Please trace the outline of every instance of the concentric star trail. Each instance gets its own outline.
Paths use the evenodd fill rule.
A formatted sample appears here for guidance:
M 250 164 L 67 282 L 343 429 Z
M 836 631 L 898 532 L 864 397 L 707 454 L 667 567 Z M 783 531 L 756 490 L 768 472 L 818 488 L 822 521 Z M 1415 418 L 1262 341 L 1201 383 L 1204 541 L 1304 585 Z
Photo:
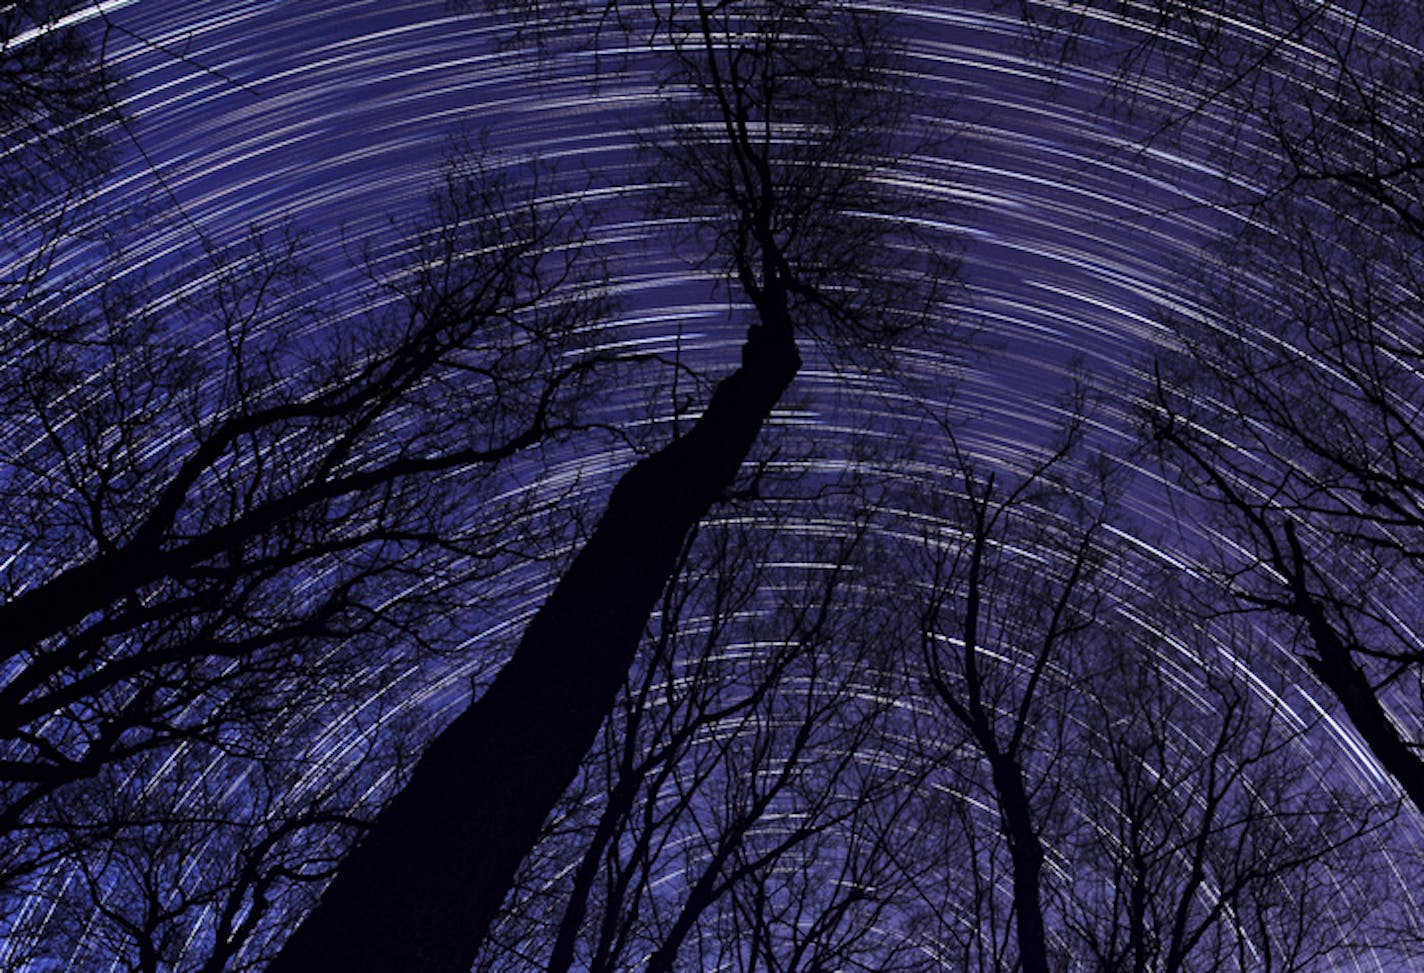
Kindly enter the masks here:
M 904 443 L 906 431 L 949 419 L 966 453 L 1007 482 L 1027 474 L 1072 411 L 1066 399 L 1077 376 L 1095 397 L 1087 438 L 1113 457 L 1127 515 L 1093 542 L 1104 551 L 1131 552 L 1122 584 L 1145 599 L 1155 591 L 1151 569 L 1205 577 L 1209 549 L 1232 543 L 1214 524 L 1180 516 L 1191 504 L 1135 454 L 1155 352 L 1174 346 L 1166 318 L 1207 319 L 1212 313 L 1179 275 L 1237 223 L 1215 200 L 1224 174 L 1203 133 L 1236 126 L 1235 117 L 1162 78 L 1144 85 L 1136 119 L 1103 110 L 1113 71 L 1044 65 L 1028 58 L 1017 12 L 931 0 L 874 5 L 899 18 L 911 86 L 925 107 L 916 118 L 938 138 L 879 177 L 916 204 L 917 229 L 962 259 L 962 287 L 938 308 L 942 322 L 900 355 L 896 374 L 848 373 L 823 349 L 807 350 L 807 365 L 772 421 L 778 446 L 760 451 L 769 473 L 757 505 L 718 518 L 717 528 L 779 536 L 766 592 L 741 607 L 712 666 L 733 669 L 756 647 L 774 643 L 789 600 L 834 573 L 834 543 L 856 531 L 855 519 L 814 493 L 850 471 L 874 471 L 886 486 L 866 544 L 893 552 L 966 542 L 952 503 L 964 493 L 963 473 L 948 442 Z M 511 43 L 512 21 L 500 12 L 454 12 L 442 1 L 312 3 L 134 0 L 82 7 L 70 18 L 106 35 L 106 58 L 123 77 L 115 139 L 122 163 L 95 203 L 102 211 L 132 214 L 140 226 L 124 244 L 126 275 L 202 282 L 205 255 L 238 245 L 254 227 L 298 238 L 323 314 L 302 326 L 324 334 L 357 327 L 371 308 L 365 272 L 389 257 L 402 227 L 421 217 L 454 137 L 489 146 L 488 165 L 518 184 L 546 166 L 551 200 L 600 206 L 586 246 L 605 261 L 611 310 L 587 341 L 597 351 L 677 362 L 706 380 L 726 372 L 745 333 L 745 306 L 697 257 L 689 232 L 639 211 L 659 186 L 634 137 L 658 138 L 657 62 L 645 49 Z M 628 434 L 562 443 L 513 460 L 497 500 L 529 504 L 529 536 L 549 547 L 495 571 L 451 552 L 439 578 L 411 577 L 410 591 L 484 573 L 452 649 L 428 657 L 394 647 L 381 672 L 343 672 L 342 703 L 290 712 L 272 724 L 305 747 L 309 763 L 274 802 L 295 801 L 358 773 L 387 725 L 428 740 L 494 674 L 582 534 L 559 510 L 594 512 L 636 451 L 688 420 L 669 368 L 637 366 L 587 407 L 586 421 Z M 1243 653 L 1208 626 L 1184 636 L 1124 609 L 1124 639 L 1151 646 L 1174 670 L 1184 706 L 1210 712 L 1214 687 L 1186 661 L 1201 638 L 1230 666 L 1247 670 L 1253 705 L 1310 728 L 1301 786 L 1329 771 L 1363 796 L 1389 795 L 1392 786 L 1283 641 Z M 88 892 L 74 863 L 57 861 L 35 882 L 12 920 L 0 922 L 0 969 L 121 969 L 104 940 L 80 935 L 55 967 L 27 959 Z M 226 793 L 238 819 L 266 784 L 218 759 L 189 767 L 181 754 L 132 775 L 135 792 L 176 787 L 182 801 Z M 927 716 L 905 688 L 912 677 L 882 659 L 845 693 L 861 708 L 900 707 L 908 741 Z M 780 732 L 794 701 L 834 692 L 795 670 L 774 692 L 762 724 L 740 713 L 697 738 Z M 654 888 L 695 872 L 710 825 L 691 810 L 649 868 Z M 1421 913 L 1410 888 L 1422 822 L 1409 819 L 1381 855 L 1402 916 Z M 865 768 L 897 767 L 896 743 L 818 726 L 828 748 L 855 739 Z M 55 268 L 54 291 L 84 287 L 104 243 L 97 240 Z M 865 603 L 926 597 L 926 590 L 891 586 L 868 571 L 845 583 Z M 574 865 L 552 860 L 549 877 L 525 882 L 523 906 L 534 916 Z M 994 812 L 981 793 L 941 778 L 932 786 L 967 800 L 967 815 L 992 831 Z M 699 663 L 692 656 L 670 665 L 659 704 L 669 709 Z M 1143 141 L 1158 121 L 1188 110 L 1198 119 L 1180 140 Z M 398 773 L 393 762 L 352 789 L 357 800 L 383 800 Z M 1021 674 L 1031 666 L 1030 649 L 997 643 L 995 662 Z M 191 850 L 191 870 L 224 854 L 218 828 Z M 1081 504 L 1093 503 L 1090 471 L 1064 473 Z M 208 321 L 182 323 L 194 348 L 217 340 Z M 715 621 L 703 612 L 682 620 L 689 644 Z M 907 936 L 908 918 L 881 917 L 877 936 Z M 727 750 L 713 777 L 736 778 L 739 753 Z M 1015 571 L 1039 556 L 1007 548 L 997 552 Z M 1062 552 L 1043 555 L 1040 574 L 1065 571 Z M 1344 924 L 1353 905 L 1343 885 L 1335 915 Z M 760 824 L 767 834 L 786 833 L 791 815 Z M 938 943 L 942 965 L 956 969 L 949 945 Z M 1050 866 L 1062 868 L 1068 851 L 1051 848 Z M 994 618 L 1001 634 L 1014 632 L 1014 618 Z M 0 551 L 0 573 L 22 555 Z M 1185 737 L 1171 745 L 1184 753 L 1201 744 Z

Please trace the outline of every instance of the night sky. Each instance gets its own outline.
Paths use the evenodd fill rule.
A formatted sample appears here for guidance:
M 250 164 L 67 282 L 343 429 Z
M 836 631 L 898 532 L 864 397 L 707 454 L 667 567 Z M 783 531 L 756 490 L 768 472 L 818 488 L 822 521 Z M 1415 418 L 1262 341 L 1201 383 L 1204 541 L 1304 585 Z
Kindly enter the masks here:
M 1236 124 L 1153 61 L 1130 111 L 1112 100 L 1114 51 L 1087 48 L 1055 67 L 1033 57 L 1055 49 L 1054 28 L 1030 43 L 1017 7 L 945 2 L 891 4 L 905 36 L 918 122 L 936 137 L 884 175 L 912 199 L 921 235 L 960 255 L 962 287 L 943 298 L 941 326 L 916 339 L 893 374 L 858 373 L 822 349 L 806 348 L 807 364 L 764 435 L 784 448 L 771 459 L 828 483 L 860 461 L 878 473 L 898 515 L 873 520 L 884 540 L 958 530 L 949 510 L 916 505 L 958 489 L 950 448 L 923 430 L 944 419 L 985 474 L 1021 475 L 1059 428 L 1074 375 L 1095 398 L 1089 437 L 1124 486 L 1124 499 L 1103 543 L 1127 556 L 1126 588 L 1150 588 L 1155 570 L 1191 571 L 1221 537 L 1135 445 L 1154 353 L 1173 346 L 1167 318 L 1204 320 L 1211 314 L 1184 277 L 1238 221 L 1217 201 L 1252 187 L 1220 178 L 1214 136 Z M 599 204 L 590 243 L 607 263 L 613 308 L 589 338 L 592 348 L 674 356 L 709 378 L 724 374 L 744 334 L 747 312 L 734 291 L 697 265 L 686 235 L 639 213 L 654 177 L 634 149 L 635 134 L 658 139 L 657 57 L 595 50 L 557 35 L 542 53 L 514 36 L 508 16 L 433 2 L 179 2 L 119 0 L 82 8 L 74 16 L 103 38 L 109 61 L 122 77 L 123 126 L 112 133 L 120 164 L 97 200 L 100 210 L 143 213 L 125 238 L 125 272 L 158 280 L 191 280 L 202 253 L 239 244 L 254 226 L 298 236 L 324 308 L 310 329 L 354 329 L 364 313 L 362 248 L 388 260 L 400 226 L 419 218 L 454 137 L 490 146 L 489 165 L 519 184 L 547 170 L 547 195 Z M 425 657 L 393 646 L 377 680 L 350 674 L 356 697 L 320 710 L 291 713 L 282 731 L 305 746 L 311 762 L 296 788 L 314 788 L 362 763 L 366 743 L 392 725 L 425 739 L 457 713 L 498 667 L 582 535 L 556 517 L 530 527 L 542 557 L 480 574 L 478 599 L 456 621 L 463 635 Z M 1306 780 L 1329 764 L 1335 780 L 1367 797 L 1393 791 L 1328 698 L 1312 699 L 1311 682 L 1288 648 L 1264 630 L 1243 666 L 1263 668 L 1254 705 L 1278 703 L 1312 725 L 1299 772 Z M 596 511 L 635 453 L 613 436 L 573 440 L 515 459 L 504 488 L 562 509 Z M 24 964 L 28 949 L 54 935 L 45 914 L 82 884 L 70 862 L 60 862 L 26 885 L 26 902 L 0 928 L 0 969 L 111 969 L 102 940 L 78 940 L 58 965 Z M 637 368 L 590 406 L 590 419 L 655 438 L 673 426 L 666 372 Z M 798 545 L 847 533 L 850 521 L 790 500 L 737 513 L 758 530 L 788 531 L 783 563 L 790 573 Z M 1414 914 L 1421 820 L 1406 809 L 1377 853 L 1380 875 L 1397 866 L 1392 885 L 1400 917 Z M 82 288 L 101 244 L 72 247 L 55 270 L 56 289 Z M 156 771 L 225 781 L 232 770 L 218 760 L 196 770 L 177 761 Z M 375 801 L 390 786 L 384 770 L 352 793 Z M 1330 908 L 1347 917 L 1354 906 L 1343 888 Z M 1185 111 L 1195 119 L 1185 130 L 1160 127 Z M 136 790 L 154 786 L 148 766 L 129 781 Z M 191 860 L 197 870 L 220 848 L 200 847 Z M 1098 29 L 1131 38 L 1133 29 L 1105 22 Z M 209 339 L 198 320 L 190 337 L 196 348 Z

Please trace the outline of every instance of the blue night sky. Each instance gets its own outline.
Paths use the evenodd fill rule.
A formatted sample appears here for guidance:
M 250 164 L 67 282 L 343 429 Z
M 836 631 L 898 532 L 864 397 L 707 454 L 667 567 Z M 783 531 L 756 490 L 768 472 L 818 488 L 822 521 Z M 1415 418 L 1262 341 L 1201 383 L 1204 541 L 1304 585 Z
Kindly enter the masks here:
M 1248 688 L 1250 710 L 1307 730 L 1290 745 L 1303 787 L 1320 774 L 1359 800 L 1392 800 L 1395 792 L 1339 710 L 1301 665 L 1285 630 L 1243 616 L 1178 636 L 1136 610 L 1168 575 L 1199 582 L 1233 542 L 1137 445 L 1155 356 L 1177 347 L 1168 322 L 1213 320 L 1192 275 L 1242 223 L 1230 206 L 1258 191 L 1249 174 L 1222 173 L 1227 136 L 1248 147 L 1262 136 L 1209 97 L 1210 76 L 1181 77 L 1172 56 L 1148 56 L 1131 106 L 1120 97 L 1119 56 L 1137 34 L 1109 11 L 1061 64 L 1046 63 L 1061 38 L 1051 25 L 1031 41 L 1015 4 L 898 0 L 874 8 L 894 13 L 922 145 L 875 176 L 901 192 L 920 242 L 959 254 L 960 286 L 944 295 L 890 372 L 877 372 L 808 343 L 805 366 L 772 418 L 757 456 L 770 464 L 762 504 L 716 515 L 718 526 L 770 537 L 775 578 L 733 621 L 722 650 L 734 656 L 775 637 L 758 624 L 800 597 L 791 579 L 825 570 L 826 545 L 851 534 L 854 518 L 815 493 L 861 475 L 881 502 L 870 529 L 871 563 L 894 562 L 898 544 L 961 536 L 953 499 L 964 489 L 946 426 L 980 475 L 1011 483 L 1042 458 L 1063 424 L 1075 376 L 1093 402 L 1084 449 L 1068 459 L 1062 481 L 1086 504 L 1096 462 L 1108 467 L 1121 496 L 1097 543 L 1117 557 L 1114 619 L 1129 643 L 1153 644 L 1179 675 L 1183 699 L 1197 686 L 1188 655 L 1204 652 Z M 587 24 L 571 24 L 539 50 L 502 12 L 431 3 L 118 0 L 79 6 L 71 18 L 103 44 L 125 120 L 111 131 L 117 162 L 94 204 L 113 217 L 100 238 L 63 247 L 48 280 L 54 309 L 86 292 L 99 265 L 173 290 L 166 319 L 199 355 L 222 353 L 209 321 L 180 311 L 182 293 L 211 281 L 205 260 L 262 232 L 299 239 L 306 274 L 298 292 L 317 310 L 284 318 L 274 354 L 292 359 L 338 335 L 358 335 L 382 310 L 369 283 L 402 259 L 402 232 L 426 214 L 432 187 L 457 140 L 487 147 L 487 169 L 576 211 L 589 223 L 587 250 L 605 262 L 607 307 L 581 338 L 592 352 L 672 359 L 707 383 L 727 372 L 746 331 L 748 304 L 697 257 L 698 239 L 674 217 L 646 213 L 658 179 L 635 144 L 660 138 L 659 54 L 610 34 L 602 50 L 585 43 Z M 347 804 L 368 809 L 388 795 L 410 747 L 426 742 L 492 678 L 639 447 L 663 440 L 689 418 L 671 388 L 673 370 L 636 361 L 586 405 L 584 419 L 601 431 L 528 451 L 507 462 L 471 524 L 500 509 L 528 519 L 507 542 L 523 556 L 486 560 L 456 551 L 420 563 L 411 591 L 438 575 L 466 600 L 435 623 L 430 653 L 391 640 L 370 665 L 322 674 L 348 688 L 311 709 L 300 703 L 265 724 L 303 764 L 281 778 L 292 803 L 339 780 Z M 129 970 L 103 919 L 78 919 L 117 877 L 61 857 L 9 888 L 0 933 L 0 970 Z M 255 799 L 247 763 L 182 753 L 135 764 L 103 787 L 222 795 L 236 807 Z M 1416 918 L 1421 820 L 1407 805 L 1386 829 L 1363 840 L 1401 929 Z M 923 740 L 927 706 L 905 690 L 889 692 L 900 729 L 865 745 L 867 766 L 897 759 L 888 740 Z M 197 969 L 214 912 L 195 907 L 174 920 L 179 969 Z M 547 906 L 529 891 L 488 968 L 540 968 L 538 958 L 520 960 L 518 924 Z M 217 831 L 192 846 L 188 880 L 230 854 Z M 557 882 L 560 852 L 551 845 L 531 859 L 524 890 Z M 877 918 L 880 938 L 936 938 L 906 912 Z M 860 598 L 903 598 L 906 616 L 919 612 L 917 588 L 865 581 Z M 1386 949 L 1353 951 L 1338 969 L 1403 969 Z M 1329 921 L 1353 921 L 1353 878 L 1327 895 Z M 651 886 L 677 886 L 689 865 L 671 854 L 652 865 Z M 1417 729 L 1419 703 L 1402 687 L 1390 698 L 1400 721 Z M 1067 843 L 1049 855 L 1064 889 L 1073 888 Z M 257 933 L 243 958 L 262 957 L 277 933 Z M 27 553 L 0 550 L 5 571 L 19 571 Z M 1404 574 L 1390 603 L 1411 604 Z M 949 782 L 916 785 L 963 797 Z M 1278 162 L 1260 149 L 1261 172 Z M 940 968 L 962 968 L 947 950 Z

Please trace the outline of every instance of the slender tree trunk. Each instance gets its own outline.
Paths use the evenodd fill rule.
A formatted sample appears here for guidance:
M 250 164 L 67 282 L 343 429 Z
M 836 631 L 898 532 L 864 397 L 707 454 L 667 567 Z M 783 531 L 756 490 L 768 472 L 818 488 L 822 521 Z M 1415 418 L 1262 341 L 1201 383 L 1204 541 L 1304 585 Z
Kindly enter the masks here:
M 732 481 L 761 427 L 801 365 L 787 318 L 762 311 L 762 324 L 750 330 L 739 368 L 718 385 L 706 411 L 689 433 L 633 466 L 616 485 L 597 528 L 531 623 L 514 655 L 484 694 L 440 735 L 423 755 L 406 787 L 393 799 L 272 966 L 273 973 L 367 972 L 466 973 L 519 865 L 536 842 L 548 812 L 575 775 L 627 674 L 649 615 L 672 572 L 682 541 Z
M 1046 936 L 1040 896 L 1042 867 L 1045 855 L 1031 817 L 1027 791 L 1024 785 L 1022 770 L 1014 758 L 1000 754 L 991 757 L 991 771 L 1002 821 L 1010 853 L 1013 875 L 1013 896 L 1021 967 L 1024 973 L 1048 973 Z
M 714 904 L 719 896 L 718 881 L 726 860 L 740 840 L 736 840 L 723 846 L 691 889 L 676 919 L 660 945 L 650 956 L 644 969 L 646 973 L 672 973 L 682 946 L 704 912 Z
M 1416 751 L 1402 736 L 1381 703 L 1378 696 L 1318 604 L 1311 600 L 1299 613 L 1304 615 L 1317 655 L 1304 660 L 1313 673 L 1339 700 L 1351 722 L 1381 765 L 1394 779 L 1418 809 L 1424 810 L 1424 762 Z
M 1132 973 L 1149 973 L 1149 942 L 1146 918 L 1150 892 L 1147 886 L 1147 867 L 1141 852 L 1141 836 L 1134 821 L 1132 843 L 1132 866 L 1128 921 L 1129 925 L 1129 951 L 1132 958 Z
M 1352 724 L 1386 772 L 1390 774 L 1417 808 L 1424 811 L 1424 762 L 1416 748 L 1406 741 L 1384 708 L 1375 689 L 1354 660 L 1350 647 L 1329 619 L 1320 600 L 1311 594 L 1307 586 L 1307 556 L 1293 524 L 1286 522 L 1285 531 L 1290 557 L 1288 577 L 1290 594 L 1289 612 L 1304 621 L 1317 655 L 1304 659 L 1312 672 L 1339 700 Z
M 645 778 L 640 774 L 635 777 L 630 775 L 621 777 L 609 795 L 608 803 L 603 810 L 590 845 L 585 850 L 574 875 L 572 886 L 548 962 L 547 973 L 569 973 L 575 958 L 575 947 L 587 913 L 588 899 L 592 891 L 604 851 L 613 838 L 618 825 L 634 804 L 638 787 Z

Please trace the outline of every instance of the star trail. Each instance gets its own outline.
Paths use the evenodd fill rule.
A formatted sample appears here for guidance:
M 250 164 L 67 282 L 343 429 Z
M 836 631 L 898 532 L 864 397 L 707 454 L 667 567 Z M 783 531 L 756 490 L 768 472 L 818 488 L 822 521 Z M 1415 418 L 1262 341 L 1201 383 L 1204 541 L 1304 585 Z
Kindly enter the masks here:
M 1011 969 L 1014 889 L 1004 814 L 983 770 L 1014 733 L 1041 830 L 1049 938 L 1063 969 L 1116 969 L 1067 918 L 1074 901 L 1111 911 L 1128 758 L 1138 745 L 1136 791 L 1174 808 L 1143 875 L 1223 918 L 1177 969 L 1399 969 L 1418 948 L 1420 815 L 1308 664 L 1301 624 L 1228 608 L 1187 609 L 1251 553 L 1226 514 L 1195 497 L 1147 440 L 1159 393 L 1187 400 L 1182 421 L 1218 450 L 1267 467 L 1272 446 L 1201 417 L 1238 408 L 1230 390 L 1153 368 L 1199 334 L 1229 334 L 1214 282 L 1225 276 L 1266 305 L 1280 282 L 1230 250 L 1279 170 L 1271 133 L 1241 109 L 1239 60 L 1192 62 L 1186 32 L 1155 48 L 1152 4 L 865 3 L 894 24 L 915 147 L 870 177 L 897 201 L 910 240 L 957 260 L 957 276 L 886 365 L 803 339 L 803 368 L 770 417 L 729 502 L 708 517 L 659 603 L 616 708 L 514 884 L 476 969 L 571 969 Z M 224 714 L 210 734 L 149 751 L 34 804 L 40 822 L 77 821 L 110 799 L 137 818 L 163 803 L 200 822 L 178 838 L 150 822 L 88 843 L 78 855 L 23 848 L 31 807 L 4 790 L 19 819 L 1 860 L 0 970 L 262 969 L 353 837 L 350 815 L 370 815 L 401 786 L 418 752 L 488 686 L 590 532 L 620 474 L 694 422 L 745 340 L 752 307 L 685 216 L 651 208 L 678 177 L 645 149 L 672 140 L 665 51 L 586 10 L 542 32 L 498 4 L 127 0 L 76 6 L 56 26 L 89 36 L 120 81 L 105 127 L 116 159 L 23 311 L 45 322 L 84 312 L 115 279 L 140 286 L 164 347 L 193 354 L 196 386 L 172 394 L 192 428 L 219 427 L 210 404 L 292 374 L 322 390 L 324 356 L 400 322 L 418 228 L 454 152 L 475 153 L 485 174 L 567 216 L 574 238 L 547 247 L 588 274 L 539 304 L 574 321 L 536 366 L 514 344 L 491 351 L 530 369 L 599 360 L 568 432 L 513 453 L 466 486 L 459 470 L 435 473 L 427 514 L 445 542 L 399 549 L 376 604 L 404 606 L 294 661 L 278 698 L 258 698 L 208 670 Z M 1239 784 L 1247 810 L 1216 830 L 1262 860 L 1293 861 L 1306 832 L 1349 849 L 1323 869 L 1264 880 L 1271 906 L 1229 899 L 1227 865 L 1213 857 L 1197 887 L 1164 876 L 1191 856 L 1191 827 Z M 1332 53 L 1306 36 L 1278 36 L 1245 14 L 1213 22 L 1238 58 L 1262 57 L 1261 91 L 1329 83 Z M 1379 588 L 1360 600 L 1358 637 L 1379 631 L 1418 651 L 1417 577 L 1405 553 L 1394 579 L 1342 557 L 1322 568 L 1321 583 Z M 6 437 L 6 503 L 27 489 L 61 507 L 68 480 L 44 445 L 69 433 L 19 424 Z M 4 598 L 16 599 L 89 552 L 12 528 L 0 548 Z M 244 332 L 222 331 L 208 299 L 239 265 L 259 274 L 271 255 L 273 303 Z M 1402 424 L 1420 426 L 1418 297 L 1390 295 Z M 1369 36 L 1402 73 L 1419 70 L 1418 27 L 1302 3 L 1327 27 Z M 438 406 L 374 419 L 389 460 L 453 447 Z M 275 881 L 273 901 L 203 891 L 259 846 L 315 881 Z M 270 606 L 315 603 L 345 578 L 336 560 L 299 581 L 275 569 L 241 609 L 265 624 Z M 0 761 L 79 747 L 82 699 L 3 738 Z M 558 933 L 604 810 L 639 759 L 630 805 L 587 868 L 593 903 L 574 943 Z M 32 212 L 3 211 L 0 280 L 21 280 L 46 242 Z M 305 426 L 265 451 L 238 438 L 213 495 L 239 497 L 242 469 L 307 449 Z M 1292 966 L 1269 948 L 1273 925 L 1353 944 Z M 1406 677 L 1381 691 L 1389 719 L 1417 740 L 1423 718 Z M 173 463 L 192 453 L 183 424 L 159 418 L 151 454 Z M 704 875 L 745 890 L 677 924 Z M 5 367 L 33 360 L 39 341 L 6 310 Z M 222 366 L 237 332 L 265 357 L 251 380 Z M 1401 92 L 1392 135 L 1420 146 L 1417 92 Z M 1082 694 L 1083 674 L 1127 656 L 1154 660 Z M 1269 565 L 1227 580 L 1262 600 L 1283 569 Z M 107 394 L 98 365 L 67 393 L 76 404 Z M 16 649 L 0 669 L 0 688 L 20 684 L 32 657 Z M 977 616 L 966 610 L 972 550 L 987 579 Z M 491 445 L 515 427 L 462 404 Z M 1293 338 L 1246 314 L 1251 348 Z M 1400 292 L 1417 282 L 1419 253 L 1401 243 Z M 1419 511 L 1400 501 L 1392 529 L 1406 547 Z M 1368 123 L 1346 119 L 1340 129 L 1394 150 Z M 1296 915 L 1291 894 L 1308 886 L 1323 904 Z M 10 39 L 5 58 L 42 36 L 38 28 Z M 435 380 L 410 392 L 427 406 L 442 394 Z M 225 933 L 236 952 L 205 966 Z M 184 507 L 195 534 L 209 514 Z

